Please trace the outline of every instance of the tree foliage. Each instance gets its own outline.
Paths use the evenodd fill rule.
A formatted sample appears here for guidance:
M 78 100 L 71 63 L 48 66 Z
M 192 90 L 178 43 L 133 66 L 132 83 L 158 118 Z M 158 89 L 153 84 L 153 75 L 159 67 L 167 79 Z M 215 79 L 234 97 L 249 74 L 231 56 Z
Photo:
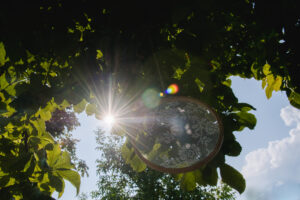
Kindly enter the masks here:
M 101 118 L 104 102 L 103 88 L 110 87 L 116 96 L 126 101 L 138 96 L 145 88 L 154 87 L 164 90 L 167 84 L 176 82 L 180 87 L 180 95 L 197 98 L 214 108 L 221 118 L 224 126 L 224 142 L 219 153 L 209 164 L 196 172 L 181 175 L 181 181 L 188 177 L 195 182 L 214 185 L 218 177 L 216 170 L 220 168 L 223 181 L 241 192 L 245 189 L 244 179 L 238 172 L 226 164 L 225 155 L 238 156 L 241 149 L 232 132 L 242 130 L 246 127 L 253 129 L 256 123 L 255 116 L 249 112 L 254 109 L 251 105 L 239 102 L 231 90 L 229 77 L 233 75 L 260 80 L 268 98 L 272 97 L 272 92 L 280 90 L 285 91 L 291 104 L 300 109 L 300 89 L 298 79 L 300 70 L 299 41 L 300 25 L 299 2 L 294 0 L 266 1 L 245 0 L 215 1 L 197 1 L 193 0 L 177 3 L 170 1 L 159 2 L 125 1 L 109 1 L 101 2 L 80 0 L 76 1 L 22 1 L 17 4 L 7 1 L 0 6 L 0 116 L 0 197 L 6 199 L 16 198 L 35 199 L 50 195 L 56 190 L 61 196 L 64 188 L 64 178 L 74 184 L 78 191 L 80 182 L 79 175 L 75 172 L 68 153 L 62 152 L 59 145 L 47 131 L 45 123 L 50 120 L 56 110 L 63 110 L 71 105 L 76 113 L 83 112 Z M 124 159 L 135 168 L 140 171 L 143 166 L 131 152 L 130 145 Z M 186 184 L 187 189 L 196 183 Z M 197 179 L 197 173 L 203 175 Z
M 212 200 L 216 199 L 229 200 L 235 199 L 235 194 L 229 186 L 225 184 L 213 187 L 209 186 L 205 187 L 195 183 L 192 179 L 194 178 L 194 174 L 190 173 L 185 174 L 181 181 L 176 180 L 178 176 L 168 174 L 155 171 L 149 168 L 144 169 L 144 171 L 139 173 L 133 170 L 131 166 L 127 164 L 122 155 L 121 151 L 122 145 L 124 142 L 124 138 L 117 136 L 109 136 L 99 129 L 96 133 L 98 146 L 97 149 L 101 152 L 101 157 L 97 161 L 97 171 L 99 178 L 98 185 L 98 189 L 92 192 L 91 195 L 93 199 L 172 199 L 199 199 Z M 200 175 L 200 171 L 198 171 L 198 176 Z M 86 200 L 89 197 L 85 197 Z

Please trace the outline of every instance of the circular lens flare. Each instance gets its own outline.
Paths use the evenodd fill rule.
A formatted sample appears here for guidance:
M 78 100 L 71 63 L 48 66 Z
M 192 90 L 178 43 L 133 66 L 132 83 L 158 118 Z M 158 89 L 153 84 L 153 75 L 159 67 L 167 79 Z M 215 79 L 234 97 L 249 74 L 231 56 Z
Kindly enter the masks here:
M 179 89 L 178 85 L 174 84 L 172 84 L 166 89 L 165 93 L 170 94 L 176 94 L 179 90 Z
M 115 121 L 115 120 L 114 116 L 109 114 L 110 115 L 105 116 L 104 121 L 106 123 L 109 125 L 112 125 Z

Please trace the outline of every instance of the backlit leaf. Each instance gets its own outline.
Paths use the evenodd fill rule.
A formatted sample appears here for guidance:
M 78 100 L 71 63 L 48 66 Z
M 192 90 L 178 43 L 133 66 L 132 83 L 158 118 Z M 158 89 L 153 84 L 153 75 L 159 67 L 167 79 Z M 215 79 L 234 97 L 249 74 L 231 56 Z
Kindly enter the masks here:
M 42 135 L 46 130 L 45 124 L 44 120 L 40 119 L 36 119 L 38 120 L 30 120 L 30 121 L 34 126 L 38 132 L 39 135 Z
M 0 43 L 0 67 L 5 65 L 6 62 L 9 61 L 9 58 L 6 58 L 6 51 L 3 43 L 1 41 Z
M 96 58 L 97 59 L 101 59 L 103 56 L 103 52 L 102 54 L 101 50 L 96 50 L 97 53 Z
M 44 109 L 40 109 L 39 114 L 42 120 L 47 121 L 51 119 L 51 112 Z
M 181 178 L 181 182 L 180 186 L 184 189 L 188 191 L 191 191 L 195 189 L 196 187 L 196 178 L 193 172 L 186 172 L 188 173 L 184 173 L 183 177 Z
M 74 168 L 74 166 L 71 162 L 71 158 L 69 153 L 65 151 L 63 153 L 62 151 L 61 157 L 60 155 L 56 162 L 53 166 L 53 168 L 58 169 L 62 168 L 63 169 L 70 169 Z
M 89 116 L 94 114 L 98 111 L 96 111 L 97 107 L 93 104 L 88 104 L 86 107 L 86 114 Z
M 5 71 L 0 77 L 0 90 L 2 90 L 6 88 L 9 84 L 6 79 L 5 74 L 6 76 Z
M 277 76 L 275 80 L 274 86 L 273 87 L 275 91 L 279 91 L 282 84 L 282 77 L 281 76 Z
M 129 163 L 132 157 L 132 155 L 134 152 L 133 148 L 128 148 L 127 146 L 127 142 L 125 142 L 121 148 L 121 154 L 123 158 L 127 164 Z
M 42 68 L 46 71 L 48 71 L 50 66 L 50 63 L 46 61 L 45 62 L 41 62 L 40 64 Z
M 262 89 L 264 89 L 266 85 L 267 81 L 266 83 L 266 78 L 263 78 L 262 81 Z
M 200 92 L 202 92 L 204 88 L 205 84 L 201 81 L 199 80 L 201 79 L 196 78 L 195 80 L 195 84 L 196 83 L 198 87 Z
M 67 180 L 76 188 L 77 194 L 79 193 L 80 185 L 81 181 L 80 179 L 80 175 L 76 172 L 72 170 L 57 170 L 56 173 L 60 175 L 62 177 Z
M 73 105 L 74 110 L 76 113 L 80 113 L 83 112 L 86 106 L 87 102 L 84 98 L 80 103 L 74 106 Z
M 61 155 L 61 150 L 59 146 L 59 144 L 54 144 L 53 149 L 45 152 L 47 152 L 47 162 L 50 167 L 55 167 L 56 162 L 57 162 Z
M 270 67 L 271 67 L 267 62 L 263 67 L 263 71 L 264 75 L 266 75 L 267 76 L 270 72 Z
M 27 58 L 27 62 L 30 63 L 34 61 L 35 61 L 35 56 L 32 54 L 27 50 L 26 49 Z
M 132 160 L 129 161 L 131 166 L 133 170 L 137 172 L 141 172 L 145 170 L 147 166 L 146 165 L 137 155 L 135 155 Z

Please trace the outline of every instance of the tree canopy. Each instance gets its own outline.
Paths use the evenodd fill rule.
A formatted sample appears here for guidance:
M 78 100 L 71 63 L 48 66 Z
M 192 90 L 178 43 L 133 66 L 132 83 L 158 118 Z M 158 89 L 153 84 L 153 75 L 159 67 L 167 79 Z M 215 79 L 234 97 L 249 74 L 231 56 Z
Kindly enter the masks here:
M 255 128 L 256 120 L 254 115 L 248 112 L 256 108 L 248 104 L 239 102 L 232 91 L 229 76 L 260 79 L 267 98 L 271 97 L 274 91 L 285 91 L 291 105 L 300 108 L 300 90 L 298 78 L 300 71 L 299 41 L 300 29 L 299 2 L 295 0 L 263 1 L 246 0 L 214 1 L 199 1 L 193 0 L 177 3 L 168 0 L 163 2 L 157 1 L 107 1 L 101 2 L 81 0 L 75 1 L 38 1 L 6 2 L 1 5 L 0 12 L 0 132 L 0 197 L 6 199 L 39 199 L 49 197 L 55 191 L 62 195 L 64 188 L 64 180 L 70 181 L 79 191 L 80 183 L 80 176 L 74 169 L 69 153 L 62 151 L 60 146 L 46 129 L 46 121 L 50 120 L 56 110 L 63 110 L 71 106 L 76 113 L 85 112 L 100 119 L 106 110 L 107 105 L 108 87 L 114 97 L 112 104 L 117 107 L 137 99 L 146 88 L 153 87 L 163 90 L 169 83 L 177 83 L 181 89 L 178 95 L 199 99 L 212 107 L 219 115 L 224 126 L 224 141 L 220 151 L 214 159 L 202 168 L 188 174 L 182 174 L 181 179 L 187 179 L 189 184 L 203 184 L 216 185 L 218 178 L 217 168 L 223 181 L 240 192 L 245 190 L 245 181 L 239 172 L 226 164 L 225 155 L 238 156 L 242 148 L 232 132 Z M 146 168 L 131 149 L 130 144 L 125 144 L 123 157 L 138 172 Z M 116 132 L 121 135 L 125 133 Z
M 143 172 L 139 173 L 134 172 L 132 168 L 129 164 L 126 164 L 121 154 L 121 147 L 125 141 L 119 136 L 113 136 L 105 134 L 101 129 L 96 131 L 98 148 L 101 154 L 101 158 L 97 160 L 97 173 L 99 178 L 98 185 L 98 189 L 91 193 L 91 197 L 94 199 L 160 199 L 180 199 L 185 200 L 195 199 L 212 200 L 216 199 L 229 200 L 235 199 L 235 193 L 227 184 L 220 184 L 220 186 L 206 187 L 194 184 L 189 186 L 186 189 L 184 179 L 182 182 L 181 187 L 179 181 L 180 175 L 172 175 L 152 170 L 151 168 L 146 168 Z

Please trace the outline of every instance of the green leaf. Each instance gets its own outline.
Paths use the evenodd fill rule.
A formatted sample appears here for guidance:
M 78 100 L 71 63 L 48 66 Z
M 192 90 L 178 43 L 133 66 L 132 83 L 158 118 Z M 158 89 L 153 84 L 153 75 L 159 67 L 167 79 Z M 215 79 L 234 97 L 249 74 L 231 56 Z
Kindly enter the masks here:
M 141 172 L 145 170 L 147 166 L 146 165 L 135 153 L 133 148 L 128 148 L 127 144 L 128 145 L 129 144 L 127 140 L 121 148 L 121 154 L 125 162 L 125 163 L 130 164 L 130 165 L 134 171 Z M 153 147 L 155 148 L 159 148 L 160 146 L 158 145 L 157 147 Z
M 57 73 L 53 71 L 52 71 L 48 74 L 52 77 L 56 77 L 57 75 Z
M 44 120 L 40 119 L 36 119 L 38 120 L 30 120 L 30 121 L 34 126 L 36 129 L 38 133 L 38 135 L 42 135 L 46 130 L 45 124 Z
M 279 91 L 282 84 L 282 77 L 281 76 L 277 76 L 274 83 L 273 87 L 275 91 Z
M 266 86 L 265 92 L 268 99 L 272 96 L 274 81 L 274 77 L 271 73 L 271 75 L 266 76 L 267 88 Z
M 10 180 L 10 176 L 8 175 L 4 175 L 6 176 L 0 176 L 0 189 L 4 187 L 6 187 Z
M 196 83 L 198 87 L 200 92 L 202 92 L 205 86 L 205 84 L 201 81 L 199 80 L 201 79 L 196 78 L 195 80 L 195 84 Z
M 212 185 L 216 185 L 218 180 L 218 176 L 217 169 L 214 167 L 206 166 L 208 167 L 205 167 L 202 173 L 203 177 L 203 179 L 207 184 Z
M 81 179 L 80 180 L 80 175 L 76 172 L 72 170 L 57 170 L 56 173 L 57 173 L 62 177 L 67 180 L 76 188 L 77 194 L 77 195 L 79 194 Z
M 300 109 L 300 94 L 299 94 L 296 92 L 291 92 L 291 94 L 289 96 L 289 100 L 292 106 L 296 107 L 296 108 Z
M 194 170 L 196 171 L 193 171 L 195 178 L 196 182 L 200 185 L 205 185 L 205 181 L 203 179 L 202 171 L 198 170 Z
M 43 109 L 40 109 L 39 112 L 38 112 L 42 120 L 47 121 L 51 119 L 51 112 L 47 110 Z
M 242 124 L 246 126 L 250 129 L 254 129 L 255 126 L 257 121 L 255 115 L 252 114 L 244 111 L 242 111 L 235 114 L 239 117 L 238 118 L 237 120 Z
M 27 62 L 30 63 L 34 61 L 35 61 L 35 56 L 32 54 L 27 50 L 26 49 L 27 58 Z
M 228 86 L 226 87 L 231 87 L 231 83 L 232 83 L 231 79 L 227 79 L 226 81 L 222 82 L 222 84 Z
M 0 114 L 7 112 L 6 107 L 7 106 L 6 103 L 0 102 Z
M 5 130 L 9 133 L 10 133 L 14 132 L 14 128 L 15 128 L 13 124 L 10 122 L 5 126 Z
M 9 84 L 7 81 L 5 75 L 6 77 L 6 73 L 4 72 L 0 77 L 0 90 L 6 89 L 5 88 L 10 85 Z
M 48 71 L 50 67 L 50 63 L 46 61 L 45 62 L 41 62 L 40 64 L 42 68 L 46 71 Z
M 65 109 L 65 108 L 70 106 L 70 103 L 66 100 L 64 99 L 62 103 L 60 105 L 60 109 Z
M 18 60 L 20 61 L 15 62 L 15 65 L 23 65 L 24 63 L 22 59 Z
M 246 183 L 244 178 L 243 178 L 242 174 L 240 174 L 237 170 L 230 166 L 226 164 L 225 164 L 220 167 L 220 171 L 222 179 L 223 182 L 226 183 L 233 188 L 237 190 L 240 194 L 243 193 L 246 187 Z
M 15 68 L 12 66 L 10 66 L 7 71 L 8 71 L 9 76 L 10 74 L 11 80 L 12 82 L 16 80 L 16 74 L 17 76 Z
M 64 181 L 61 177 L 57 176 L 56 176 L 53 174 L 49 173 L 48 175 L 49 179 L 49 185 L 55 189 L 59 194 L 61 196 L 63 194 L 64 190 L 64 185 L 65 187 Z
M 267 62 L 263 67 L 263 73 L 267 76 L 270 72 L 271 74 L 270 70 L 270 66 L 271 67 Z
M 133 148 L 129 148 L 127 147 L 128 141 L 126 141 L 121 148 L 121 154 L 122 156 L 125 161 L 125 163 L 129 164 L 129 163 L 131 159 L 132 155 L 134 152 Z
M 52 150 L 48 150 L 46 151 L 47 153 L 47 162 L 50 167 L 54 168 L 57 161 L 60 158 L 61 154 L 61 150 L 59 146 L 59 144 L 55 144 L 54 143 L 53 148 Z
M 16 83 L 11 85 L 10 85 L 5 88 L 5 90 L 8 94 L 12 96 L 16 96 L 16 92 L 15 87 Z
M 151 160 L 155 157 L 156 157 L 159 152 L 157 151 L 160 149 L 161 145 L 160 143 L 155 143 L 153 146 L 152 150 L 150 150 L 152 151 L 148 153 L 148 159 Z
M 183 70 L 179 67 L 175 70 L 174 75 L 173 77 L 178 80 L 179 80 L 183 77 L 182 76 L 186 71 L 187 70 Z
M 0 67 L 5 65 L 6 62 L 9 61 L 9 58 L 6 58 L 6 51 L 3 43 L 1 41 L 0 43 Z
M 272 95 L 273 90 L 273 86 L 272 85 L 268 85 L 265 91 L 267 98 L 268 99 L 270 99 Z
M 1 192 L 1 188 L 10 186 L 15 184 L 16 181 L 14 177 L 13 179 L 10 175 L 0 175 L 0 190 Z
M 97 59 L 101 59 L 103 56 L 103 52 L 102 54 L 101 50 L 96 50 L 97 53 L 96 58 Z
M 226 155 L 233 156 L 238 156 L 240 153 L 242 149 L 241 145 L 236 141 L 232 142 L 231 142 L 225 146 L 224 146 L 223 150 Z
M 184 173 L 183 177 L 181 178 L 181 182 L 180 184 L 181 188 L 186 189 L 184 190 L 190 191 L 194 190 L 196 187 L 196 178 L 193 172 L 186 172 L 188 173 Z
M 266 78 L 263 78 L 262 81 L 262 89 L 264 89 L 266 85 L 267 81 L 266 83 Z
M 139 172 L 141 172 L 145 170 L 147 166 L 146 165 L 136 154 L 135 155 L 130 161 L 130 165 L 134 171 Z
M 86 106 L 87 102 L 84 98 L 80 103 L 74 106 L 73 105 L 74 110 L 76 113 L 80 113 L 84 111 Z
M 70 154 L 68 152 L 64 151 L 53 166 L 53 168 L 58 169 L 70 169 L 74 168 L 74 166 L 71 162 Z
M 95 114 L 97 109 L 96 105 L 92 104 L 88 104 L 86 107 L 86 114 L 89 116 Z
M 254 62 L 251 66 L 251 70 L 256 80 L 257 78 L 258 80 L 258 69 L 255 68 L 255 65 L 258 63 Z

